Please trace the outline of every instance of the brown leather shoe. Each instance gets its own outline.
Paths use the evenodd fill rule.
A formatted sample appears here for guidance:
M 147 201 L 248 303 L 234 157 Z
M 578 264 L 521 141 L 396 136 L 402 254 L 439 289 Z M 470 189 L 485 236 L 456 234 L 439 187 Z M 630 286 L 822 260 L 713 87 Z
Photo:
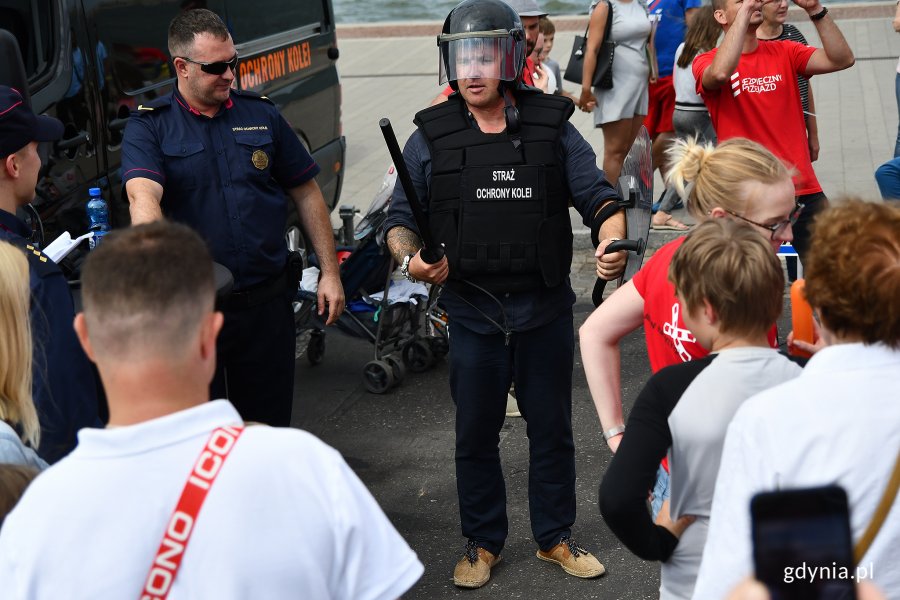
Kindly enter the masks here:
M 501 556 L 495 555 L 483 548 L 477 546 L 476 542 L 470 540 L 467 544 L 465 554 L 456 565 L 454 571 L 454 584 L 459 587 L 466 588 L 478 588 L 489 582 L 491 569 L 500 562 Z
M 537 557 L 542 560 L 560 565 L 567 574 L 582 578 L 593 578 L 605 574 L 605 568 L 594 556 L 570 538 L 565 537 L 555 546 L 548 551 L 537 550 Z

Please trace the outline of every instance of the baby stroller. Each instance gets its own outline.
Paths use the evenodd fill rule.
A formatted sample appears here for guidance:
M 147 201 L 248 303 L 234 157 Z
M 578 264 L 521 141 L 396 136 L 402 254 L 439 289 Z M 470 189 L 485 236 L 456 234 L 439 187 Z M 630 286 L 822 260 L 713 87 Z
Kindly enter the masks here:
M 394 274 L 396 265 L 383 243 L 381 227 L 385 221 L 396 177 L 393 164 L 386 173 L 381 188 L 373 200 L 366 214 L 354 230 L 356 246 L 339 246 L 340 274 L 347 302 L 346 309 L 335 324 L 340 331 L 353 337 L 365 339 L 374 345 L 374 358 L 363 367 L 364 382 L 368 391 L 379 394 L 384 393 L 404 380 L 406 369 L 422 373 L 447 353 L 449 347 L 446 315 L 436 305 L 437 295 L 421 284 L 414 284 Z M 314 266 L 305 270 L 294 304 L 298 359 L 304 352 L 310 364 L 315 365 L 323 361 L 325 348 L 325 332 L 323 323 L 317 314 L 315 285 L 318 275 L 315 257 L 311 255 L 308 262 Z M 345 231 L 350 229 L 355 210 L 342 208 L 341 215 L 345 222 Z

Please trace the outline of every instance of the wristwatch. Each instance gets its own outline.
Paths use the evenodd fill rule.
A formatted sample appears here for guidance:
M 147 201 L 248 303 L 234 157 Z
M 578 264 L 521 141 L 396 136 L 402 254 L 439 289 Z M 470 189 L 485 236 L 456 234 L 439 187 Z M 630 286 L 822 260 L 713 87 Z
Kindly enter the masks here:
M 411 260 L 416 254 L 410 254 L 405 256 L 400 266 L 400 271 L 403 276 L 409 281 L 417 284 L 418 280 L 411 276 L 409 272 L 409 264 Z
M 808 17 L 813 21 L 818 21 L 825 17 L 828 13 L 828 8 L 825 6 L 823 6 L 821 11 Z

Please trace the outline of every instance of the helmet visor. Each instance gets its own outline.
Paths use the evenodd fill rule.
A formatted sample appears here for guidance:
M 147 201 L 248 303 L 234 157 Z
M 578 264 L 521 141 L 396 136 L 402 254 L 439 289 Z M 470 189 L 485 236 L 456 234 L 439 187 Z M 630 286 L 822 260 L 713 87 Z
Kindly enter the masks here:
M 471 37 L 441 36 L 439 40 L 440 49 L 439 82 L 442 85 L 450 81 L 481 78 L 508 81 L 513 81 L 517 78 L 524 60 L 524 44 L 518 43 L 509 32 L 502 32 L 502 36 L 498 35 L 490 37 Z M 473 35 L 484 35 L 491 32 L 480 32 Z

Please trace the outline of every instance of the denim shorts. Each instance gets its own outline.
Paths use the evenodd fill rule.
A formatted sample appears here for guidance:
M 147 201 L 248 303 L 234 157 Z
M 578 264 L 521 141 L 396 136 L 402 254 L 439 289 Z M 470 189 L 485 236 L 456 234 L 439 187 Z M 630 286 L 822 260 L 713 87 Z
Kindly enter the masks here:
M 651 506 L 651 512 L 653 520 L 655 521 L 663 502 L 670 497 L 670 474 L 660 465 L 658 469 L 656 482 L 652 491 Z

